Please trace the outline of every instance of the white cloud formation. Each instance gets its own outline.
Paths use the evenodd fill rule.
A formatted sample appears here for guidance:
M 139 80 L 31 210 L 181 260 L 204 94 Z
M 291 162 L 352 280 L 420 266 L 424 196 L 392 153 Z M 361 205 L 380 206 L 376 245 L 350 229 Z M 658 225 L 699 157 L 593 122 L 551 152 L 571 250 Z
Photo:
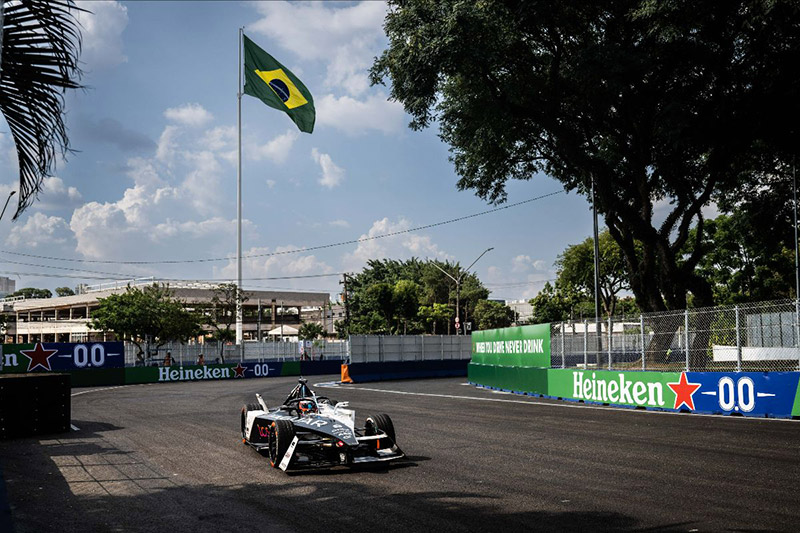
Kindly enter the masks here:
M 536 271 L 545 272 L 549 272 L 548 265 L 544 260 L 538 259 L 533 259 L 527 255 L 518 255 L 512 259 L 512 272 L 517 273 L 527 272 L 532 269 Z
M 336 97 L 330 94 L 324 96 L 316 103 L 317 115 L 317 123 L 338 129 L 350 135 L 356 135 L 370 130 L 379 131 L 385 134 L 395 134 L 404 130 L 406 120 L 402 105 L 396 102 L 388 101 L 384 93 L 380 92 L 369 96 L 362 100 L 358 100 L 348 96 Z
M 169 120 L 185 126 L 196 127 L 202 126 L 213 120 L 213 115 L 201 105 L 197 103 L 188 103 L 181 106 L 173 108 L 169 108 L 164 112 L 164 116 Z
M 325 274 L 335 272 L 332 267 L 312 254 L 294 253 L 284 253 L 300 249 L 296 246 L 288 245 L 274 248 L 264 247 L 253 247 L 243 252 L 243 277 L 253 281 L 248 281 L 248 285 L 261 285 L 270 283 L 270 280 L 260 280 L 252 278 L 260 278 Z M 234 258 L 222 268 L 214 267 L 215 278 L 228 279 L 235 279 L 237 275 L 237 266 Z M 283 280 L 271 282 L 285 287 L 298 288 L 307 288 L 308 280 L 300 279 L 298 280 Z M 265 255 L 275 252 L 279 255 Z
M 382 24 L 388 8 L 384 2 L 362 2 L 342 8 L 335 4 L 317 3 L 263 2 L 254 5 L 263 18 L 247 26 L 255 32 L 267 36 L 304 60 L 322 60 L 327 62 L 326 86 L 340 87 L 352 95 L 363 94 L 368 88 L 367 70 L 383 41 Z
M 313 148 L 311 154 L 313 159 L 320 167 L 322 172 L 322 176 L 319 181 L 321 185 L 330 189 L 339 185 L 344 180 L 344 170 L 336 165 L 328 154 L 322 153 L 315 148 Z
M 62 179 L 58 177 L 48 177 L 43 180 L 42 187 L 42 191 L 39 195 L 36 207 L 43 210 L 74 207 L 82 200 L 82 196 L 76 187 L 70 186 L 66 186 Z
M 28 248 L 37 248 L 66 243 L 71 237 L 69 228 L 66 222 L 63 218 L 54 216 L 48 216 L 40 212 L 36 212 L 28 218 L 23 225 L 13 225 L 5 243 L 13 248 L 21 244 Z
M 361 269 L 369 259 L 381 258 L 406 259 L 413 257 L 433 258 L 445 261 L 455 261 L 454 257 L 441 249 L 429 236 L 416 233 L 404 233 L 381 238 L 374 238 L 383 235 L 405 231 L 413 227 L 408 219 L 401 217 L 395 222 L 390 221 L 387 217 L 374 222 L 367 233 L 361 235 L 358 239 L 371 239 L 361 241 L 352 253 L 345 254 L 343 258 L 343 268 L 352 271 Z
M 262 145 L 258 145 L 254 143 L 245 150 L 245 153 L 250 159 L 258 161 L 268 159 L 276 163 L 284 163 L 288 157 L 295 142 L 299 136 L 297 131 L 291 129 Z
M 128 23 L 127 7 L 116 1 L 106 1 L 102 2 L 94 1 L 78 0 L 75 5 L 87 11 L 76 11 L 75 15 L 81 26 L 82 39 L 80 60 L 84 64 L 87 71 L 112 67 L 128 61 L 123 52 L 122 34 Z

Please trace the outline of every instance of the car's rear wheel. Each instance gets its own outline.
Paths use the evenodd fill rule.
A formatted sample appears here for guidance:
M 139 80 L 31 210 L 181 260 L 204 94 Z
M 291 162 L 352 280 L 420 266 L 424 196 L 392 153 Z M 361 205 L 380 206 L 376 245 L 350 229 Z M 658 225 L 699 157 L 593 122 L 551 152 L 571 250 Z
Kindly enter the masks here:
M 284 420 L 274 420 L 269 427 L 269 451 L 270 463 L 274 468 L 278 467 L 295 436 L 294 427 L 290 421 Z
M 391 440 L 391 444 L 383 438 L 375 442 L 377 448 L 391 447 L 391 445 L 396 443 L 395 430 L 391 418 L 386 414 L 377 414 L 373 415 L 369 415 L 366 419 L 366 435 L 375 435 L 381 432 L 385 433 Z

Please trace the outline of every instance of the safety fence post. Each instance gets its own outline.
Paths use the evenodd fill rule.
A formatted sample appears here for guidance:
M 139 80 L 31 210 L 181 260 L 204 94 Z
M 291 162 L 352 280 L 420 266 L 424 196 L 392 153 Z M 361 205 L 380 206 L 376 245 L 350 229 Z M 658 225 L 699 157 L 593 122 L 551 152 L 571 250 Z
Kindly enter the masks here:
M 690 365 L 690 358 L 689 325 L 689 312 L 688 307 L 685 311 L 684 323 L 685 343 L 685 369 L 688 373 Z
M 640 314 L 640 331 L 641 349 L 642 367 L 642 371 L 646 371 L 646 359 L 645 338 L 644 321 L 643 314 Z
M 561 321 L 561 358 L 562 362 L 561 367 L 562 369 L 565 368 L 565 323 Z
M 740 329 L 740 324 L 739 307 L 735 305 L 735 319 L 736 337 L 737 359 L 737 372 L 741 372 L 742 355 L 742 351 Z
M 588 369 L 588 320 L 584 320 L 584 369 Z
M 608 321 L 608 369 L 611 370 L 612 368 L 612 337 L 613 329 L 612 318 L 613 317 L 609 316 Z

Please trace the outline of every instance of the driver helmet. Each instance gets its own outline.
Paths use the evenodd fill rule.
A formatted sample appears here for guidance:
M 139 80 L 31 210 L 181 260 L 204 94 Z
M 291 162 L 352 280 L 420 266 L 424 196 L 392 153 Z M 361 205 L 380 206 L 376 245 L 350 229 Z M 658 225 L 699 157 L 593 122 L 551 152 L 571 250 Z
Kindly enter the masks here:
M 302 400 L 298 403 L 298 407 L 302 415 L 316 413 L 317 409 L 315 404 L 313 400 Z

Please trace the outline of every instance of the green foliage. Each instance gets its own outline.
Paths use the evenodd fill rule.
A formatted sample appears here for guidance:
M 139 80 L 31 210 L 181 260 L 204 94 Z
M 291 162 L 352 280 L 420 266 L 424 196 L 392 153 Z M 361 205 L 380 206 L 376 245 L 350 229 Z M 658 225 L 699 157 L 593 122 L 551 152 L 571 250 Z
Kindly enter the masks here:
M 625 269 L 625 259 L 621 249 L 611 236 L 608 231 L 602 231 L 598 237 L 599 259 L 599 278 L 600 300 L 606 316 L 612 316 L 616 313 L 617 297 L 618 292 L 630 289 L 627 273 Z M 555 262 L 558 270 L 558 281 L 561 287 L 569 287 L 578 293 L 585 294 L 588 300 L 594 301 L 594 241 L 591 237 L 576 245 L 568 246 Z
M 35 201 L 45 177 L 49 176 L 56 160 L 69 152 L 69 142 L 64 122 L 65 90 L 79 88 L 80 26 L 74 12 L 84 10 L 76 7 L 72 0 L 23 0 L 19 2 L 3 2 L 3 34 L 0 40 L 2 65 L 0 80 L 0 108 L 14 141 L 19 167 L 18 203 L 15 219 Z
M 165 286 L 154 284 L 143 288 L 128 286 L 125 292 L 114 294 L 99 300 L 99 306 L 92 314 L 91 328 L 102 331 L 113 331 L 119 339 L 135 343 L 139 349 L 138 357 L 142 360 L 143 346 L 146 342 L 160 346 L 169 342 L 184 342 L 193 337 L 201 334 L 201 316 L 197 313 L 187 310 L 183 302 L 173 297 L 172 292 Z
M 212 328 L 211 338 L 221 343 L 235 342 L 236 338 L 236 332 L 233 328 L 236 322 L 237 306 L 240 301 L 241 305 L 249 299 L 238 288 L 237 283 L 221 283 L 213 289 L 213 296 L 208 305 L 199 307 L 205 318 L 206 324 Z M 220 358 L 224 363 L 224 352 L 220 347 Z
M 299 327 L 298 334 L 298 338 L 301 340 L 313 340 L 323 336 L 324 332 L 324 328 L 320 324 L 313 322 L 306 322 Z
M 49 289 L 45 289 L 33 288 L 27 287 L 29 288 L 23 288 L 9 295 L 11 297 L 18 296 L 22 296 L 27 299 L 48 298 L 52 298 L 52 293 Z
M 488 297 L 489 292 L 473 273 L 464 273 L 458 263 L 434 261 L 423 261 L 413 258 L 407 261 L 387 260 L 370 260 L 362 272 L 351 277 L 348 283 L 348 302 L 351 317 L 350 334 L 416 334 L 426 332 L 444 333 L 449 331 L 451 317 L 455 316 L 456 287 L 454 282 L 435 266 L 456 277 L 462 276 L 460 295 L 461 319 L 466 321 L 479 301 Z
M 572 287 L 565 287 L 556 282 L 555 286 L 547 282 L 543 288 L 530 302 L 533 308 L 532 316 L 530 323 L 534 324 L 543 323 L 550 323 L 571 320 L 577 320 L 583 317 L 594 317 L 594 305 L 593 300 L 588 299 L 587 295 L 576 290 Z
M 391 95 L 412 116 L 411 128 L 419 129 L 437 123 L 442 140 L 450 145 L 460 189 L 470 189 L 491 202 L 505 201 L 507 180 L 530 180 L 542 171 L 561 182 L 566 190 L 587 195 L 594 182 L 597 206 L 627 262 L 631 289 L 641 310 L 685 309 L 688 292 L 699 306 L 712 303 L 711 285 L 695 271 L 705 251 L 700 245 L 683 255 L 693 224 L 703 228 L 702 208 L 714 199 L 755 183 L 757 170 L 770 171 L 796 147 L 800 106 L 796 105 L 800 71 L 776 67 L 797 63 L 800 47 L 797 33 L 800 11 L 793 0 L 707 2 L 631 0 L 619 2 L 529 2 L 438 0 L 393 0 L 384 25 L 389 45 L 372 66 L 371 82 L 391 81 Z M 655 219 L 656 203 L 667 211 Z
M 487 300 L 481 300 L 476 305 L 474 313 L 474 319 L 479 330 L 509 327 L 514 320 L 514 311 L 509 307 L 500 303 Z
M 719 207 L 726 212 L 704 225 L 700 246 L 704 249 L 704 257 L 697 270 L 712 283 L 715 304 L 728 304 L 795 297 L 794 231 L 791 176 L 785 171 L 782 175 L 762 175 L 758 186 L 746 187 L 738 194 L 722 201 Z M 698 236 L 695 228 L 692 232 L 693 239 Z M 684 253 L 692 251 L 690 245 Z
M 75 292 L 69 287 L 57 287 L 55 290 L 56 294 L 60 297 L 69 296 L 75 295 Z

